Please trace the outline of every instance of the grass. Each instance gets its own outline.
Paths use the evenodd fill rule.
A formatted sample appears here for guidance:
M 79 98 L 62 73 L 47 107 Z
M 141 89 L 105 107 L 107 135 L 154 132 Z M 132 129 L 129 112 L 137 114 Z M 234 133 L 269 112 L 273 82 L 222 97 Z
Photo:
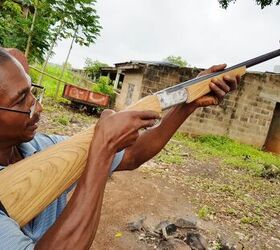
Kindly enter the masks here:
M 280 157 L 270 153 L 262 151 L 259 149 L 249 145 L 243 144 L 223 136 L 207 135 L 194 138 L 191 138 L 181 133 L 175 133 L 174 139 L 189 148 L 195 150 L 196 157 L 202 158 L 217 157 L 221 159 L 224 164 L 231 165 L 240 168 L 248 170 L 255 174 L 259 176 L 266 177 L 280 177 Z
M 200 208 L 197 214 L 200 219 L 211 219 L 213 217 L 214 213 L 214 212 L 213 208 L 208 207 L 210 206 L 205 205 L 201 208 Z
M 167 164 L 171 164 L 182 165 L 184 162 L 184 158 L 182 157 L 183 151 L 183 150 L 182 146 L 172 143 L 168 143 L 170 144 L 167 144 L 163 151 L 159 154 L 157 155 L 156 160 L 156 161 Z
M 69 124 L 70 120 L 68 116 L 64 115 L 63 115 L 59 117 L 58 116 L 57 122 L 65 126 L 67 126 Z
M 237 142 L 226 137 L 209 135 L 191 138 L 181 133 L 176 133 L 168 144 L 165 150 L 157 156 L 156 161 L 160 163 L 182 165 L 178 168 L 164 166 L 165 169 L 159 168 L 161 172 L 160 176 L 173 181 L 188 190 L 193 190 L 200 195 L 192 196 L 192 203 L 197 206 L 197 216 L 202 219 L 211 219 L 219 218 L 232 220 L 240 224 L 240 228 L 260 227 L 265 228 L 270 228 L 270 222 L 272 218 L 279 214 L 280 210 L 279 185 L 280 157 L 267 152 L 263 152 L 257 148 Z M 149 170 L 153 173 L 155 169 Z M 208 169 L 204 172 L 203 168 Z
M 245 216 L 241 218 L 240 221 L 240 222 L 244 224 L 259 225 L 261 224 L 261 220 L 259 216 L 251 217 L 249 217 Z
M 54 97 L 56 92 L 57 84 L 57 80 L 47 76 L 44 76 L 43 81 L 43 85 L 46 89 L 45 95 L 49 97 Z M 46 69 L 45 72 L 55 77 L 60 78 L 61 70 L 62 72 L 62 67 L 58 65 L 49 64 Z M 62 80 L 69 83 L 73 83 L 77 82 L 77 78 L 75 74 L 69 70 L 65 70 Z M 31 77 L 34 83 L 35 82 L 36 83 L 38 81 L 40 74 L 39 72 L 31 68 L 30 73 Z M 61 97 L 63 91 L 64 84 L 61 84 L 59 89 L 58 96 Z M 41 69 L 42 65 L 34 65 L 35 68 Z M 61 98 L 62 99 L 58 101 L 62 101 L 64 100 Z

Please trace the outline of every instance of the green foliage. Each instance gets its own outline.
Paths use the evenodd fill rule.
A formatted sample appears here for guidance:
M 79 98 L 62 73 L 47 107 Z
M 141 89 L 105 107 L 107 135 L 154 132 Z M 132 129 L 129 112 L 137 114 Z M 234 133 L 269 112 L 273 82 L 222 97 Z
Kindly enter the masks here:
M 86 58 L 85 65 L 84 69 L 87 75 L 92 79 L 93 79 L 99 76 L 101 68 L 103 67 L 107 67 L 108 65 L 97 60 L 93 61 L 92 59 L 88 58 Z
M 16 47 L 13 45 L 18 45 L 17 48 L 22 49 L 23 49 L 26 42 L 24 35 L 28 26 L 27 22 L 23 17 L 21 13 L 21 6 L 17 3 L 8 0 L 3 3 L 3 4 L 0 8 L 0 42 L 1 46 L 6 47 Z
M 108 95 L 113 98 L 115 97 L 115 94 L 114 89 L 112 85 L 110 85 L 110 79 L 107 77 L 103 76 L 101 77 L 100 77 L 97 83 L 93 85 L 92 91 L 105 94 Z
M 262 9 L 266 7 L 267 6 L 274 5 L 272 4 L 278 5 L 280 4 L 280 0 L 255 0 L 256 4 L 261 6 Z M 222 8 L 227 9 L 230 3 L 234 3 L 237 1 L 235 0 L 218 0 L 219 3 Z
M 214 210 L 208 206 L 204 205 L 200 210 L 199 208 L 198 214 L 197 214 L 199 218 L 203 219 L 212 218 L 214 214 Z
M 56 121 L 62 125 L 67 126 L 68 125 L 70 121 L 68 116 L 64 115 L 61 116 L 57 118 L 59 119 Z
M 259 216 L 255 216 L 251 217 L 247 216 L 245 216 L 241 218 L 240 221 L 241 223 L 245 224 L 249 224 L 257 226 L 261 224 L 261 220 Z
M 6 47 L 14 47 L 19 49 L 25 51 L 32 22 L 33 16 L 33 3 L 31 2 L 24 5 L 27 11 L 23 11 L 23 5 L 19 2 L 14 2 L 11 0 L 6 0 L 0 8 L 0 42 L 1 46 Z M 41 61 L 43 60 L 43 56 L 49 48 L 50 37 L 50 33 L 49 28 L 52 23 L 50 22 L 49 9 L 45 7 L 48 6 L 44 0 L 38 6 L 38 11 L 35 24 L 33 29 L 32 34 L 33 39 L 31 41 L 29 61 L 33 61 L 37 60 Z
M 88 46 L 94 42 L 99 34 L 101 27 L 99 24 L 99 17 L 96 13 L 95 6 L 96 0 L 57 0 L 52 3 L 52 13 L 56 21 L 53 29 L 54 35 L 54 41 L 64 38 L 75 37 L 75 43 L 78 43 L 80 45 Z
M 222 250 L 223 248 L 223 246 L 221 242 L 220 241 L 219 239 L 218 241 L 214 241 L 212 244 L 211 249 L 214 250 Z
M 164 59 L 165 62 L 171 63 L 180 67 L 184 67 L 188 66 L 188 65 L 187 61 L 180 56 L 173 56 L 171 55 Z
M 235 217 L 238 215 L 238 211 L 237 211 L 233 208 L 229 208 L 226 210 L 227 214 L 231 215 Z
M 47 52 L 51 53 L 50 47 L 60 39 L 65 38 L 74 37 L 77 44 L 88 46 L 94 42 L 100 31 L 99 18 L 94 7 L 96 0 L 39 0 L 21 1 L 5 0 L 0 2 L 0 45 L 4 47 L 15 47 L 25 52 L 29 36 L 31 39 L 30 48 L 28 57 L 31 62 L 37 61 L 42 62 Z M 33 20 L 34 15 L 37 17 Z
M 107 77 L 100 77 L 99 81 L 95 84 L 93 85 L 92 90 L 92 91 L 105 94 L 110 96 L 113 101 L 115 97 L 115 94 L 114 89 L 112 85 L 110 85 L 110 79 Z M 46 89 L 45 94 L 47 97 L 51 97 L 54 98 L 55 96 L 56 89 L 57 85 L 57 80 L 47 76 L 44 76 L 43 85 Z M 57 78 L 61 75 L 62 67 L 62 66 L 50 64 L 47 67 L 45 72 Z M 66 70 L 64 73 L 62 80 L 70 84 L 76 84 L 77 82 L 77 76 L 70 70 Z M 35 84 L 39 78 L 40 73 L 35 70 L 31 69 L 30 71 L 30 75 L 32 79 L 32 80 Z M 63 92 L 64 84 L 61 84 L 58 96 L 61 97 Z M 37 64 L 33 66 L 40 69 L 41 67 L 42 66 Z M 62 98 L 60 98 L 59 101 L 66 101 Z M 85 86 L 80 86 L 83 87 Z
M 49 97 L 54 97 L 56 92 L 57 80 L 47 76 L 44 76 L 43 85 L 46 89 L 45 95 Z M 62 70 L 62 66 L 49 64 L 46 69 L 46 73 L 58 78 L 60 75 Z M 73 72 L 69 70 L 66 70 L 63 76 L 62 80 L 69 83 L 74 83 L 75 81 L 75 77 Z M 30 75 L 32 79 L 32 81 L 36 83 L 39 77 L 40 73 L 32 69 L 30 71 Z M 61 96 L 63 91 L 63 86 L 62 84 L 59 90 L 59 96 Z M 41 65 L 36 64 L 35 67 L 40 69 Z
M 182 155 L 183 151 L 181 146 L 179 145 L 171 143 L 169 143 L 165 146 L 164 150 L 159 153 L 156 157 L 156 161 L 161 162 L 167 164 L 171 164 L 182 165 L 184 162 L 184 158 Z
M 190 138 L 185 135 L 181 133 L 176 133 L 174 138 L 182 143 L 188 147 L 195 149 L 200 158 L 212 156 L 220 157 L 225 164 L 229 164 L 239 168 L 247 169 L 256 175 L 264 177 L 276 177 L 280 176 L 279 172 L 280 170 L 280 157 L 267 152 L 262 151 L 259 149 L 249 145 L 243 144 L 223 136 L 207 135 L 194 138 Z

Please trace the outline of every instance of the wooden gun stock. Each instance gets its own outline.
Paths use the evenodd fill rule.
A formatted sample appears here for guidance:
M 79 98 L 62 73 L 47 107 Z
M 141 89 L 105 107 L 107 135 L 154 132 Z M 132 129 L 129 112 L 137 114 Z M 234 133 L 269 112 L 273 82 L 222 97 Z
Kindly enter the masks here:
M 0 172 L 0 201 L 10 217 L 17 221 L 21 227 L 26 224 L 37 215 L 70 186 L 80 177 L 85 167 L 87 159 L 89 147 L 94 131 L 94 126 L 74 136 L 67 140 L 23 160 L 6 168 Z M 128 110 L 152 110 L 159 112 L 174 105 L 184 102 L 190 102 L 206 94 L 210 91 L 209 84 L 212 78 L 222 78 L 224 74 L 234 75 L 244 75 L 247 65 L 243 63 L 213 74 L 197 78 L 174 86 L 158 92 L 153 95 L 145 97 L 133 105 L 128 108 Z M 280 55 L 280 49 L 278 51 L 264 60 L 268 60 L 279 55 Z M 253 59 L 246 62 L 252 61 Z

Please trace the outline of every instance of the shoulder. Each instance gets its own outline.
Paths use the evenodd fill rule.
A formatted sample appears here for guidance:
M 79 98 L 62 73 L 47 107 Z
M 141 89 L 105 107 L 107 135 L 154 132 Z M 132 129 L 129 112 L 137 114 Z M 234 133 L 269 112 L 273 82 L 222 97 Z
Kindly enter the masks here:
M 67 136 L 55 135 L 49 135 L 42 133 L 37 133 L 32 141 L 30 141 L 31 144 L 36 145 L 42 145 L 49 146 L 55 144 L 56 144 L 67 139 L 68 138 Z
M 67 136 L 53 135 L 49 135 L 42 133 L 37 133 L 33 139 L 29 142 L 21 144 L 21 147 L 25 147 L 26 148 L 30 147 L 35 149 L 36 151 L 40 151 L 48 147 L 58 143 L 67 139 L 69 138 Z

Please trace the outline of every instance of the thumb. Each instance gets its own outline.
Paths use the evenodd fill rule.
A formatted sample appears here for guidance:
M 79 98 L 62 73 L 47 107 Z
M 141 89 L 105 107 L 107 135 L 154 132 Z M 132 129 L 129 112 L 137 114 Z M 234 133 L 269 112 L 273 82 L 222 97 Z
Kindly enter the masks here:
M 213 65 L 213 66 L 209 68 L 210 73 L 212 73 L 223 70 L 228 65 L 224 64 L 220 64 L 218 65 Z

